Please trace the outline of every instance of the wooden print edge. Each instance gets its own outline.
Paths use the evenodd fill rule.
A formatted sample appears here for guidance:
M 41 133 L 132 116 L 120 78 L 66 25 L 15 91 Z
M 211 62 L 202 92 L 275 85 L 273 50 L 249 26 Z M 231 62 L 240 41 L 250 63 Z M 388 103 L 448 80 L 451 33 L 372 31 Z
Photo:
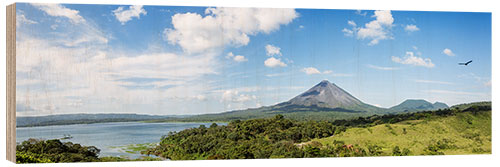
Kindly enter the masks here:
M 7 66 L 6 73 L 6 111 L 6 158 L 7 160 L 15 163 L 16 161 L 16 123 L 16 107 L 15 103 L 16 99 L 16 3 L 6 6 L 6 68 Z

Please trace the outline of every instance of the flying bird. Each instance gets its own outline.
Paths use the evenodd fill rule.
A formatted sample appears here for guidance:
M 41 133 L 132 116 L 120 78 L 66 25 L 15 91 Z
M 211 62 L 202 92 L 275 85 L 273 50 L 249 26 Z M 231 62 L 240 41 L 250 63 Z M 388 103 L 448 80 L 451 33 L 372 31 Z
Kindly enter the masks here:
M 459 65 L 465 65 L 466 66 L 472 62 L 472 60 L 469 61 L 465 63 L 459 63 Z

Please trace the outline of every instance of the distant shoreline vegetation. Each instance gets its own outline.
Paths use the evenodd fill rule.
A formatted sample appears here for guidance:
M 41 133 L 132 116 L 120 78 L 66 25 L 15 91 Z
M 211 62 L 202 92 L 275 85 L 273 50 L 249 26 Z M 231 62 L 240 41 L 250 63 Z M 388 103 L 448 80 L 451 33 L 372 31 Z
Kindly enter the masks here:
M 166 134 L 158 145 L 147 145 L 127 146 L 144 155 L 155 155 L 163 159 L 180 160 L 215 159 L 246 159 L 279 158 L 324 157 L 375 156 L 435 155 L 454 154 L 491 154 L 491 101 L 457 105 L 446 109 L 365 117 L 359 117 L 355 119 L 330 121 L 299 121 L 287 118 L 278 114 L 271 118 L 242 120 L 231 121 L 227 126 L 219 126 L 213 123 L 210 127 L 202 126 Z M 162 160 L 159 158 L 145 157 L 137 159 L 130 159 L 115 157 L 106 157 L 98 158 L 99 149 L 92 146 L 83 146 L 71 143 L 63 143 L 58 140 L 37 140 L 31 139 L 18 145 L 16 155 L 19 163 L 46 162 L 70 162 L 123 161 Z M 83 151 L 71 151 L 74 146 Z M 380 139 L 375 136 L 385 136 Z M 414 141 L 406 140 L 410 138 Z

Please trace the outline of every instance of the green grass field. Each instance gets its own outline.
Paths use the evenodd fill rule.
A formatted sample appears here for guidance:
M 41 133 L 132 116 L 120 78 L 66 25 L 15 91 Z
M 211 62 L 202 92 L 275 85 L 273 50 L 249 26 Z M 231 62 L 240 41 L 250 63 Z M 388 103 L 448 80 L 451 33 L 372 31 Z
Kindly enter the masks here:
M 360 128 L 350 128 L 345 132 L 338 135 L 320 139 L 314 139 L 306 144 L 315 141 L 320 142 L 323 146 L 334 143 L 332 141 L 342 141 L 346 144 L 351 144 L 355 147 L 365 148 L 375 145 L 380 146 L 382 153 L 379 155 L 392 155 L 394 147 L 398 146 L 400 150 L 405 148 L 410 150 L 409 155 L 429 155 L 431 150 L 447 155 L 462 154 L 491 154 L 491 111 L 486 112 L 472 113 L 459 113 L 453 116 L 443 117 L 433 117 L 420 120 L 410 120 L 392 124 L 383 124 L 370 127 Z

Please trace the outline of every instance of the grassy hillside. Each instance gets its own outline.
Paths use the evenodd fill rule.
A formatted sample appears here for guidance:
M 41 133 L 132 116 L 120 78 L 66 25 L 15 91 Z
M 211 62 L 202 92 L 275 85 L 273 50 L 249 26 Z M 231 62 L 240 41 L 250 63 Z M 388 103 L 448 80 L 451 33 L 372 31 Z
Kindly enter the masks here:
M 410 155 L 447 154 L 491 154 L 491 111 L 486 112 L 469 112 L 457 113 L 456 115 L 444 117 L 438 116 L 417 120 L 409 120 L 391 124 L 382 124 L 370 127 L 362 127 L 350 128 L 340 134 L 326 138 L 312 140 L 317 141 L 324 145 L 332 143 L 335 141 L 342 141 L 348 144 L 358 145 L 354 147 L 367 148 L 371 146 L 377 146 L 381 147 L 382 155 L 392 155 L 395 147 L 398 146 L 400 150 L 405 149 L 410 150 Z

